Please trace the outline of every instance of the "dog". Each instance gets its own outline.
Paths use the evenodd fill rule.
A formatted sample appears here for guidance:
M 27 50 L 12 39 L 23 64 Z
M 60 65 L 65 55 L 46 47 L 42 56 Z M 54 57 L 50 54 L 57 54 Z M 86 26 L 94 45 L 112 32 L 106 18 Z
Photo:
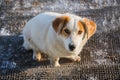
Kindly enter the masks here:
M 41 13 L 30 20 L 28 21 L 23 29 L 23 35 L 24 41 L 23 45 L 27 50 L 32 49 L 33 51 L 33 59 L 36 60 L 40 61 L 41 59 L 41 53 L 47 54 L 50 58 L 52 62 L 52 64 L 56 67 L 60 67 L 59 60 L 61 58 L 68 58 L 74 61 L 80 61 L 81 59 L 79 55 L 83 47 L 90 38 L 96 31 L 96 23 L 93 21 L 86 18 L 83 18 L 73 14 L 67 13 L 63 14 L 52 12 L 45 12 Z

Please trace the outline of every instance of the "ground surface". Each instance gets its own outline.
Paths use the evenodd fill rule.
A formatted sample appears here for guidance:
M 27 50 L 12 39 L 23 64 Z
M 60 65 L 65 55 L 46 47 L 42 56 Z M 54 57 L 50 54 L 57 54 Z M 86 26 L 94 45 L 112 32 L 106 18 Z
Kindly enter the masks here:
M 111 5 L 116 2 L 115 1 L 111 2 L 106 2 L 109 0 L 105 0 L 102 2 L 97 2 L 97 3 L 86 0 L 80 0 L 82 1 L 76 0 L 57 0 L 59 1 L 53 0 L 5 0 L 1 0 L 0 5 L 0 80 L 42 80 L 40 79 L 47 80 L 55 80 L 53 79 L 62 80 L 60 79 L 69 80 L 120 80 L 120 13 L 120 4 L 119 0 L 115 0 L 117 1 L 116 5 Z M 50 65 L 50 61 L 48 57 L 45 55 L 41 55 L 43 56 L 43 60 L 39 62 L 32 60 L 32 51 L 27 51 L 22 47 L 23 39 L 21 33 L 22 30 L 26 22 L 31 18 L 39 13 L 44 11 L 53 11 L 62 13 L 67 12 L 73 13 L 81 16 L 89 18 L 93 20 L 97 23 L 97 31 L 95 35 L 90 39 L 84 48 L 80 55 L 82 59 L 81 62 L 77 63 L 78 62 L 73 62 L 67 59 L 61 59 L 60 61 L 61 67 L 59 68 L 54 68 L 54 67 Z M 102 22 L 105 22 L 105 17 L 107 18 L 107 22 L 105 26 Z M 113 16 L 115 16 L 115 22 L 113 23 L 110 21 L 114 21 Z M 92 1 L 96 1 L 98 0 L 94 0 Z

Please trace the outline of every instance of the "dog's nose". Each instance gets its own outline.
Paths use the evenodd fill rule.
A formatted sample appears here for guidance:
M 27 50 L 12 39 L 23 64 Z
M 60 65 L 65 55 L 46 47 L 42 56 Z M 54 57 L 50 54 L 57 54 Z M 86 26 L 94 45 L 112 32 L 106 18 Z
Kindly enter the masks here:
M 70 43 L 69 46 L 70 51 L 73 51 L 75 49 L 75 45 L 72 43 Z

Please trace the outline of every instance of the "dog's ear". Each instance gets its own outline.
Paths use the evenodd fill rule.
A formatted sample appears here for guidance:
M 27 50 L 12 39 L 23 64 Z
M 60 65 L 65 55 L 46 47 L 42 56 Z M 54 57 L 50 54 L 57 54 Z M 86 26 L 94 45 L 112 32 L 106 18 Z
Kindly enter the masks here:
M 83 18 L 83 23 L 84 21 L 87 31 L 87 37 L 88 39 L 95 33 L 96 29 L 96 23 L 93 21 L 86 18 Z
M 65 27 L 68 22 L 69 22 L 70 18 L 69 16 L 59 16 L 61 17 L 57 17 L 52 23 L 53 29 L 56 31 L 54 32 L 59 32 Z

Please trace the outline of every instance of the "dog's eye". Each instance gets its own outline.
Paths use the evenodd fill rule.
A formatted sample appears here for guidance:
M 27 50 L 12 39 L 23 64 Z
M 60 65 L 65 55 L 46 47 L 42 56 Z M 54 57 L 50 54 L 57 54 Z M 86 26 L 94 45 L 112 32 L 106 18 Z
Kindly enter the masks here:
M 79 34 L 81 34 L 83 32 L 79 30 L 78 33 Z
M 67 29 L 65 29 L 64 32 L 68 34 L 70 34 L 70 31 Z

